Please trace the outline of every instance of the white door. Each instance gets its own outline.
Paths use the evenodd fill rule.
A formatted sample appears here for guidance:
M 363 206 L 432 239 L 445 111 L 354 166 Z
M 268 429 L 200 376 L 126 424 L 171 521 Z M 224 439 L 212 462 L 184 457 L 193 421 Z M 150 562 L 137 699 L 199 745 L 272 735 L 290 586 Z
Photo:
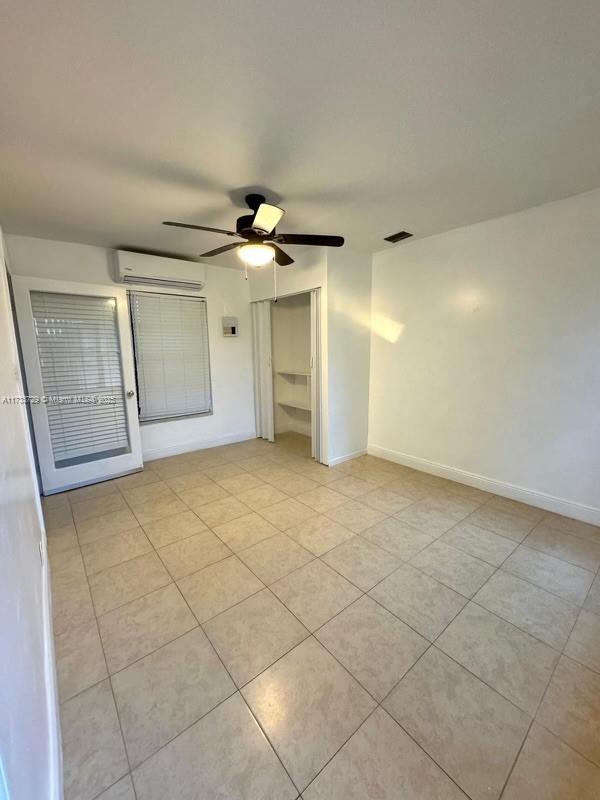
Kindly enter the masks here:
M 321 406 L 321 362 L 320 358 L 321 348 L 320 321 L 321 317 L 320 302 L 320 289 L 313 289 L 310 294 L 310 311 L 311 329 L 310 333 L 311 349 L 311 357 L 310 361 L 311 371 L 311 444 L 311 455 L 318 462 L 322 462 L 322 452 L 321 448 L 322 432 L 321 419 L 322 415 Z
M 134 359 L 125 289 L 15 276 L 13 280 L 15 302 L 44 495 L 73 487 L 96 482 L 135 470 L 143 465 L 135 389 Z
M 256 436 L 272 442 L 274 441 L 273 377 L 272 368 L 271 323 L 271 300 L 252 302 L 253 351 L 255 407 Z

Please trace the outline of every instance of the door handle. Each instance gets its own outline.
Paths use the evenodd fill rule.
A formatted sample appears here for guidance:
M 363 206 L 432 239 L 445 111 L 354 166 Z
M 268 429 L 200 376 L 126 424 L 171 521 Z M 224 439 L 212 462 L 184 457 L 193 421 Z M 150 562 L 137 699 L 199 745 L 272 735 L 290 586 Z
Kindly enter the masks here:
M 126 394 L 127 398 L 131 398 L 134 397 L 134 393 L 135 394 L 133 390 L 130 390 L 126 392 Z

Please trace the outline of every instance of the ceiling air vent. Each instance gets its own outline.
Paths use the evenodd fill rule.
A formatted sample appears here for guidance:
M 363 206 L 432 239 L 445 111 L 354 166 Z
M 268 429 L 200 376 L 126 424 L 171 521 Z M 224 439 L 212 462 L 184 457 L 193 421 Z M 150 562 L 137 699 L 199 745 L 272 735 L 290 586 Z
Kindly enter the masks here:
M 384 237 L 384 240 L 389 242 L 396 243 L 404 239 L 411 238 L 412 234 L 406 231 L 402 231 L 386 237 Z

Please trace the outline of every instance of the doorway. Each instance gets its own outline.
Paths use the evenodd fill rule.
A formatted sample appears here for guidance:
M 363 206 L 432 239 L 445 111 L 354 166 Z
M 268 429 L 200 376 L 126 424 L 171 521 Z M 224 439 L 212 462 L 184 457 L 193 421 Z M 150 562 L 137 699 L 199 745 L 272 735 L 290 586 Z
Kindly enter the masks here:
M 322 464 L 321 360 L 320 315 L 320 291 L 316 289 L 308 292 L 297 293 L 274 300 L 259 301 L 252 304 L 254 343 L 255 393 L 257 435 L 270 441 L 289 441 L 298 452 L 311 456 Z

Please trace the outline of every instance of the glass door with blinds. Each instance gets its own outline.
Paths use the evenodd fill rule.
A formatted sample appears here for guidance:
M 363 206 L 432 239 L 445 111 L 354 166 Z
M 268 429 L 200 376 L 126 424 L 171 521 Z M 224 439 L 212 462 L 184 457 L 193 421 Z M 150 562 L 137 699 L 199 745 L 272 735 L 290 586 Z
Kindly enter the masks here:
M 124 289 L 92 286 L 29 278 L 14 278 L 15 300 L 42 483 L 45 494 L 110 478 L 141 467 L 142 459 L 136 401 L 132 346 L 127 313 L 127 297 Z

